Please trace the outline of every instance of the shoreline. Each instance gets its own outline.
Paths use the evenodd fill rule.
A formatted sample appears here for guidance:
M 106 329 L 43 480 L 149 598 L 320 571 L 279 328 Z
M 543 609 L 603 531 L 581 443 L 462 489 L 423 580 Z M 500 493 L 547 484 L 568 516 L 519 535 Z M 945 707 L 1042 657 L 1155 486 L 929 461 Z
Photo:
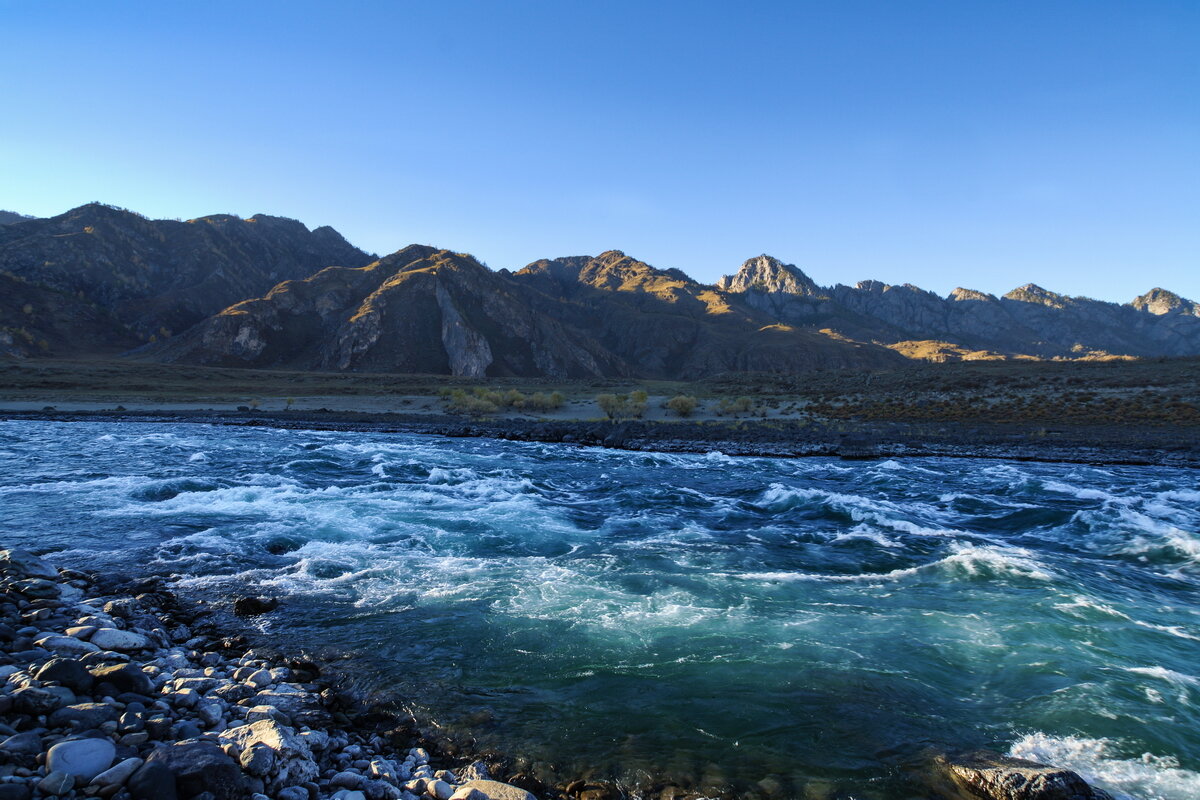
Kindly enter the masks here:
M 158 577 L 100 576 L 55 565 L 25 550 L 0 550 L 0 799 L 9 800 L 67 796 L 123 800 L 572 800 L 711 800 L 785 800 L 764 783 L 742 793 L 729 786 L 687 788 L 655 778 L 635 788 L 582 776 L 550 786 L 520 768 L 520 755 L 473 752 L 448 739 L 445 746 L 422 735 L 419 721 L 356 692 L 351 676 L 332 659 L 292 654 L 255 640 L 272 638 L 247 621 L 272 611 L 278 601 L 253 595 L 237 597 L 230 606 L 179 594 Z M 904 765 L 929 796 L 949 800 L 1060 800 L 1068 790 L 1073 800 L 1113 800 L 1071 771 L 982 750 L 968 753 L 922 752 L 922 762 Z
M 547 420 L 508 418 L 470 420 L 448 415 L 422 415 L 344 411 L 300 411 L 122 410 L 33 411 L 0 409 L 0 420 L 209 424 L 219 426 L 423 435 L 550 443 L 631 451 L 704 454 L 715 451 L 732 456 L 785 458 L 832 457 L 855 459 L 923 457 L 1000 459 L 1013 461 L 1200 468 L 1200 433 L 1172 427 L 1101 425 L 1065 425 L 1050 429 L 1042 425 L 944 423 L 927 425 L 880 423 L 822 425 L 736 420 L 730 422 Z
M 59 566 L 21 549 L 1 549 L 0 554 L 0 799 L 21 800 L 62 796 L 128 800 L 785 800 L 766 781 L 743 791 L 730 786 L 687 788 L 656 778 L 631 787 L 583 775 L 549 786 L 521 768 L 521 754 L 471 751 L 453 741 L 428 739 L 413 716 L 396 710 L 403 698 L 382 701 L 355 690 L 352 676 L 332 658 L 293 653 L 258 640 L 275 638 L 248 622 L 274 610 L 278 601 L 253 595 L 236 597 L 231 604 L 183 596 L 158 577 L 100 576 Z M 1061 800 L 1068 789 L 1073 800 L 1113 800 L 1072 771 L 986 751 L 955 753 L 924 751 L 921 762 L 901 765 L 932 799 L 951 800 Z
M 273 638 L 248 622 L 275 609 L 276 600 L 255 596 L 239 597 L 229 605 L 191 598 L 167 587 L 162 578 L 99 577 L 15 549 L 0 551 L 0 699 L 0 798 L 59 796 L 83 788 L 88 796 L 126 800 L 185 800 L 199 796 L 224 800 L 321 800 L 535 800 L 535 795 L 548 800 L 614 800 L 626 796 L 616 786 L 575 780 L 570 795 L 510 769 L 512 759 L 495 753 L 456 753 L 422 734 L 417 719 L 395 709 L 399 702 L 377 703 L 352 688 L 352 676 L 337 667 L 338 657 L 288 653 L 264 641 Z M 57 744 L 98 754 L 50 755 Z

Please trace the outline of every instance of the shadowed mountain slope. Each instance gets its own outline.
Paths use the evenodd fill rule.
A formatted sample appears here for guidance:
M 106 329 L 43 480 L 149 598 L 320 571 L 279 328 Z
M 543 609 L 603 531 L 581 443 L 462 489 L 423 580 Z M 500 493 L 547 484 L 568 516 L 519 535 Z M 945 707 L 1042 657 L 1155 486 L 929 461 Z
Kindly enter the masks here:
M 262 215 L 246 219 L 222 214 L 188 221 L 150 220 L 132 212 L 93 203 L 51 218 L 21 220 L 0 226 L 0 271 L 50 291 L 25 319 L 0 318 L 0 326 L 11 327 L 50 316 L 73 317 L 56 298 L 70 297 L 91 307 L 91 318 L 110 317 L 118 326 L 98 341 L 90 340 L 82 328 L 75 337 L 67 333 L 56 353 L 111 351 L 127 344 L 131 333 L 142 342 L 171 335 L 240 300 L 261 294 L 282 280 L 305 277 L 332 263 L 360 267 L 372 258 L 350 245 L 332 228 L 309 230 L 298 221 Z

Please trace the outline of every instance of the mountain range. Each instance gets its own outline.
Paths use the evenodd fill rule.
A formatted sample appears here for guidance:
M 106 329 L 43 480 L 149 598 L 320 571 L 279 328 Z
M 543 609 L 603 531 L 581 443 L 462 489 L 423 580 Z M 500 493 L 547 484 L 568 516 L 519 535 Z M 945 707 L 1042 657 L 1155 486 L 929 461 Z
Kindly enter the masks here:
M 618 251 L 537 261 L 516 272 L 493 271 L 468 254 L 415 244 L 379 259 L 352 246 L 336 231 L 280 217 L 217 215 L 190 220 L 151 220 L 129 211 L 93 202 L 52 218 L 36 219 L 0 212 L 0 352 L 10 357 L 124 357 L 165 362 L 265 368 L 500 376 L 692 378 L 737 371 L 799 372 L 817 368 L 881 368 L 902 366 L 912 359 L 1158 357 L 1200 355 L 1200 306 L 1157 287 L 1125 305 L 1064 296 L 1030 283 L 1001 297 L 961 288 L 944 297 L 908 284 L 895 286 L 872 281 L 822 288 L 796 267 L 763 254 L 712 285 L 699 283 L 677 269 L 658 269 Z

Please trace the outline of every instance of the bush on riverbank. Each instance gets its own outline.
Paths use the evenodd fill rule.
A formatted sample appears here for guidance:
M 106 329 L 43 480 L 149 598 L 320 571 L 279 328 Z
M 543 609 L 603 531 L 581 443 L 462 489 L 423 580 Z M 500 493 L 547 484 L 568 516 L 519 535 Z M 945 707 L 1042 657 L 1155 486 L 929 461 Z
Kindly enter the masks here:
M 637 390 L 626 394 L 621 395 L 611 394 L 601 394 L 596 397 L 596 403 L 610 420 L 627 419 L 640 419 L 644 414 L 648 400 L 648 393 L 642 390 Z

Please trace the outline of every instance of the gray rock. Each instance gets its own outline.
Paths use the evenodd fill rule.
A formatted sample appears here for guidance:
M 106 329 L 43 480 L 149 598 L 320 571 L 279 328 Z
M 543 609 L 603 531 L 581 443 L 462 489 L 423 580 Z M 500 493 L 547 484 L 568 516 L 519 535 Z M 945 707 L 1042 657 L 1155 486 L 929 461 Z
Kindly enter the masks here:
M 274 751 L 269 747 L 259 742 L 241 751 L 239 759 L 239 763 L 246 772 L 257 777 L 265 777 L 274 770 L 276 760 Z
M 216 726 L 222 719 L 224 711 L 223 704 L 216 700 L 208 699 L 203 699 L 196 705 L 196 711 L 207 726 L 212 727 Z
M 49 579 L 53 580 L 58 578 L 58 570 L 48 562 L 23 549 L 13 548 L 11 549 L 0 550 L 0 574 Z
M 245 720 L 248 724 L 262 720 L 273 720 L 281 724 L 286 725 L 290 722 L 284 713 L 273 706 L 268 706 L 264 705 L 251 707 L 247 712 Z
M 71 740 L 61 741 L 50 748 L 47 753 L 46 766 L 50 772 L 60 772 L 73 776 L 82 784 L 86 784 L 93 778 L 106 770 L 112 765 L 116 755 L 116 749 L 112 742 L 104 738 L 83 738 Z
M 128 782 L 127 787 L 133 800 L 177 800 L 177 794 L 174 775 L 163 763 L 146 763 L 131 776 Z
M 342 789 L 331 796 L 331 800 L 367 800 L 367 799 L 364 793 L 360 791 L 346 789 Z
M 43 682 L 54 682 L 67 687 L 76 692 L 86 692 L 91 689 L 94 681 L 92 676 L 81 663 L 73 659 L 55 658 L 46 662 L 35 674 L 36 679 Z
M 483 762 L 477 760 L 466 766 L 465 768 L 461 768 L 459 776 L 461 782 L 465 782 L 473 780 L 487 780 L 490 776 L 487 765 Z
M 426 783 L 426 793 L 436 800 L 450 800 L 450 798 L 455 792 L 454 787 L 442 780 L 434 780 Z
M 398 787 L 385 781 L 379 780 L 370 780 L 365 782 L 360 788 L 369 800 L 403 800 L 407 793 L 402 790 Z
M 141 671 L 139 667 L 132 664 L 116 664 L 90 668 L 89 671 L 97 683 L 108 683 L 115 687 L 119 692 L 130 692 L 147 695 L 154 691 L 154 687 L 150 677 Z
M 16 690 L 11 695 L 14 709 L 18 712 L 34 716 L 51 713 L 62 705 L 62 699 L 54 693 L 41 688 L 27 687 Z
M 9 753 L 28 755 L 36 755 L 42 751 L 42 739 L 36 732 L 30 731 L 12 735 L 0 743 L 0 750 Z
M 453 793 L 451 800 L 482 800 L 472 796 L 471 792 L 477 792 L 482 795 L 485 800 L 537 800 L 532 794 L 515 786 L 492 780 L 473 780 L 465 783 Z
M 357 773 L 348 771 L 344 771 L 336 774 L 330 779 L 330 786 L 352 789 L 356 789 L 362 784 L 364 780 L 363 776 Z
M 56 771 L 52 771 L 37 783 L 37 787 L 42 793 L 54 796 L 60 796 L 68 794 L 74 787 L 76 781 L 74 777 L 68 774 Z
M 124 760 L 93 778 L 92 783 L 99 786 L 124 785 L 131 777 L 144 763 L 142 758 L 132 757 Z
M 112 628 L 100 628 L 91 635 L 89 642 L 101 649 L 123 652 L 133 652 L 149 648 L 151 644 L 148 638 L 138 633 Z
M 19 784 L 12 783 L 8 784 L 0 784 L 0 800 L 30 800 L 32 796 L 32 791 L 27 784 Z
M 118 710 L 112 706 L 102 703 L 82 703 L 61 708 L 53 712 L 48 719 L 48 723 L 53 727 L 66 727 L 73 726 L 79 729 L 87 729 L 98 728 L 106 722 L 116 720 L 119 714 Z
M 77 656 L 97 652 L 100 648 L 90 642 L 58 634 L 44 634 L 34 640 L 34 644 L 52 652 L 72 656 Z
M 249 724 L 229 728 L 220 735 L 221 744 L 233 744 L 244 753 L 257 746 L 265 747 L 274 753 L 274 784 L 278 786 L 291 786 L 314 780 L 319 776 L 319 770 L 308 743 L 292 729 L 282 725 L 272 719 L 262 719 Z
M 162 764 L 174 775 L 176 792 L 184 797 L 190 798 L 209 791 L 218 800 L 234 800 L 241 797 L 246 791 L 245 780 L 238 764 L 214 744 L 202 741 L 186 741 L 155 749 L 147 759 L 146 766 L 153 764 Z
M 1108 793 L 1090 786 L 1077 774 L 1072 771 L 1009 757 L 988 750 L 979 750 L 956 756 L 942 755 L 935 759 L 935 768 L 959 786 L 983 800 L 1113 800 Z
M 40 578 L 26 578 L 12 583 L 12 588 L 30 599 L 58 599 L 60 592 L 59 583 Z
M 277 793 L 277 800 L 309 800 L 308 790 L 297 786 L 295 787 L 288 787 L 281 790 Z

